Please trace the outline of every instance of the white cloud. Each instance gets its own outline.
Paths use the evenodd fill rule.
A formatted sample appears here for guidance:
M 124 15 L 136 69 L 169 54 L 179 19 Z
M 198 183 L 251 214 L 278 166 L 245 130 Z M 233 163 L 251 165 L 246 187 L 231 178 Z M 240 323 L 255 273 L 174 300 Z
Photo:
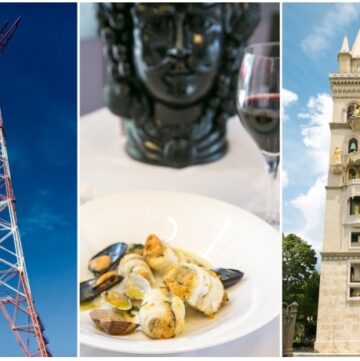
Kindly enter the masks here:
M 286 113 L 286 108 L 297 101 L 298 99 L 298 95 L 295 93 L 291 91 L 284 88 L 283 87 L 281 94 L 282 112 L 283 112 L 282 117 L 283 121 L 288 120 L 288 116 Z
M 47 232 L 69 226 L 69 222 L 68 221 L 62 212 L 51 204 L 51 200 L 54 196 L 49 189 L 43 189 L 35 190 L 34 198 L 36 201 L 28 208 L 26 212 L 26 216 L 23 220 L 21 225 L 23 234 L 43 231 Z
M 332 118 L 333 104 L 331 96 L 327 94 L 323 93 L 309 99 L 306 111 L 298 115 L 299 118 L 308 120 L 308 124 L 303 126 L 301 133 L 303 138 L 303 142 L 308 149 L 309 161 L 313 170 L 318 174 L 326 174 L 328 165 L 330 138 L 329 122 L 330 122 Z
M 316 179 L 315 184 L 305 194 L 301 194 L 290 202 L 294 207 L 299 210 L 303 217 L 305 223 L 301 223 L 299 229 L 295 233 L 312 244 L 313 248 L 319 253 L 322 247 L 324 222 L 325 202 L 326 195 L 325 190 L 327 176 L 323 175 Z
M 298 99 L 298 95 L 295 93 L 287 89 L 283 88 L 281 93 L 281 97 L 282 103 L 285 107 L 289 105 L 289 104 L 297 101 Z
M 65 227 L 69 225 L 67 221 L 64 218 L 62 214 L 57 214 L 54 210 L 44 207 L 44 205 L 37 205 L 32 209 L 30 209 L 29 215 L 25 221 L 24 219 L 24 230 L 28 232 L 32 232 L 51 231 L 56 230 L 54 229 Z
M 325 201 L 326 194 L 325 188 L 327 177 L 329 153 L 330 135 L 329 123 L 332 118 L 333 104 L 331 96 L 327 94 L 320 94 L 310 98 L 306 106 L 306 110 L 298 115 L 299 118 L 308 121 L 302 127 L 301 133 L 303 142 L 307 150 L 307 154 L 299 155 L 303 158 L 307 158 L 308 168 L 303 171 L 307 174 L 311 176 L 311 172 L 316 175 L 316 179 L 313 185 L 305 192 L 297 196 L 291 201 L 291 205 L 299 211 L 301 216 L 298 222 L 298 229 L 294 231 L 301 237 L 311 243 L 318 255 L 322 246 L 324 221 Z
M 339 29 L 347 29 L 351 23 L 358 20 L 360 15 L 360 8 L 359 4 L 353 3 L 337 3 L 332 6 L 331 9 L 324 13 L 322 19 L 313 27 L 315 28 L 309 30 L 309 35 L 301 41 L 301 46 L 304 51 L 310 55 L 319 54 L 325 50 L 330 44 L 334 36 L 338 34 Z
M 282 187 L 285 188 L 287 187 L 289 183 L 289 179 L 287 171 L 284 168 L 282 171 Z

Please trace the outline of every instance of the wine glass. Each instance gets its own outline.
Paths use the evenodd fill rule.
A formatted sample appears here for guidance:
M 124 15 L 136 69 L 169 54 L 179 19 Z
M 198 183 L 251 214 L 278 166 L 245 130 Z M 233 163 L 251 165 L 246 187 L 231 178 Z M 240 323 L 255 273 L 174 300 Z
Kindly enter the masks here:
M 239 80 L 236 95 L 236 106 L 241 121 L 244 127 L 258 145 L 264 157 L 267 172 L 269 176 L 269 187 L 267 197 L 267 206 L 259 215 L 275 227 L 279 227 L 279 205 L 278 200 L 279 194 L 278 185 L 278 167 L 280 158 L 279 141 L 280 136 L 279 117 L 279 70 L 280 66 L 279 53 L 279 43 L 259 43 L 248 46 L 245 50 L 239 74 Z

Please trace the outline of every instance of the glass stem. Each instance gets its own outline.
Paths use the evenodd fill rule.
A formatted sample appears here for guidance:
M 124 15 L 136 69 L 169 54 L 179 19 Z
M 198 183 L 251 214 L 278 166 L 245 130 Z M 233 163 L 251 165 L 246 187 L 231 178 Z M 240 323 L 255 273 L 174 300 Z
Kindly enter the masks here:
M 268 175 L 268 183 L 267 200 L 265 212 L 265 219 L 267 222 L 275 227 L 279 227 L 279 193 L 278 186 L 279 188 L 278 177 L 278 169 L 280 157 L 279 155 L 262 152 L 265 160 L 265 164 Z

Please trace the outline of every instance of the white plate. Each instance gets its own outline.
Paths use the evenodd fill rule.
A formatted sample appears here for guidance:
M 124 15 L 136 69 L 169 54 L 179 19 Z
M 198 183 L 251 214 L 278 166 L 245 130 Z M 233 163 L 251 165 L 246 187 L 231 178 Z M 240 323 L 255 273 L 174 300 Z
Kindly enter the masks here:
M 230 300 L 213 319 L 200 316 L 187 320 L 185 329 L 182 335 L 170 340 L 150 340 L 140 330 L 128 336 L 111 336 L 98 331 L 94 326 L 87 312 L 80 312 L 80 339 L 81 343 L 97 348 L 120 352 L 153 354 L 189 351 L 215 346 L 241 337 L 261 327 L 278 315 L 281 305 L 281 243 L 280 234 L 259 218 L 235 206 L 203 196 L 182 193 L 151 191 L 118 194 L 94 200 L 81 207 L 80 278 L 88 278 L 87 262 L 95 254 L 108 245 L 117 241 L 143 243 L 149 234 L 154 233 L 171 244 L 194 252 L 208 260 L 215 266 L 235 268 L 245 271 L 245 278 L 238 284 L 228 289 Z

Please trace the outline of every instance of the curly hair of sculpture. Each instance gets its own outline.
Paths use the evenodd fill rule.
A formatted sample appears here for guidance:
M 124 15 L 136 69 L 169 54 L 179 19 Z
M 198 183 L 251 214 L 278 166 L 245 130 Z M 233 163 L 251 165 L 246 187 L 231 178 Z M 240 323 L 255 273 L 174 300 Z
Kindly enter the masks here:
M 97 13 L 100 35 L 103 41 L 104 52 L 108 60 L 108 71 L 109 79 L 104 89 L 105 101 L 110 110 L 124 119 L 127 138 L 126 151 L 132 158 L 147 163 L 178 168 L 215 161 L 223 156 L 229 147 L 226 138 L 226 120 L 235 114 L 235 95 L 239 68 L 246 41 L 258 24 L 260 17 L 260 8 L 258 3 L 178 3 L 172 4 L 160 3 L 156 4 L 128 3 L 99 3 Z

